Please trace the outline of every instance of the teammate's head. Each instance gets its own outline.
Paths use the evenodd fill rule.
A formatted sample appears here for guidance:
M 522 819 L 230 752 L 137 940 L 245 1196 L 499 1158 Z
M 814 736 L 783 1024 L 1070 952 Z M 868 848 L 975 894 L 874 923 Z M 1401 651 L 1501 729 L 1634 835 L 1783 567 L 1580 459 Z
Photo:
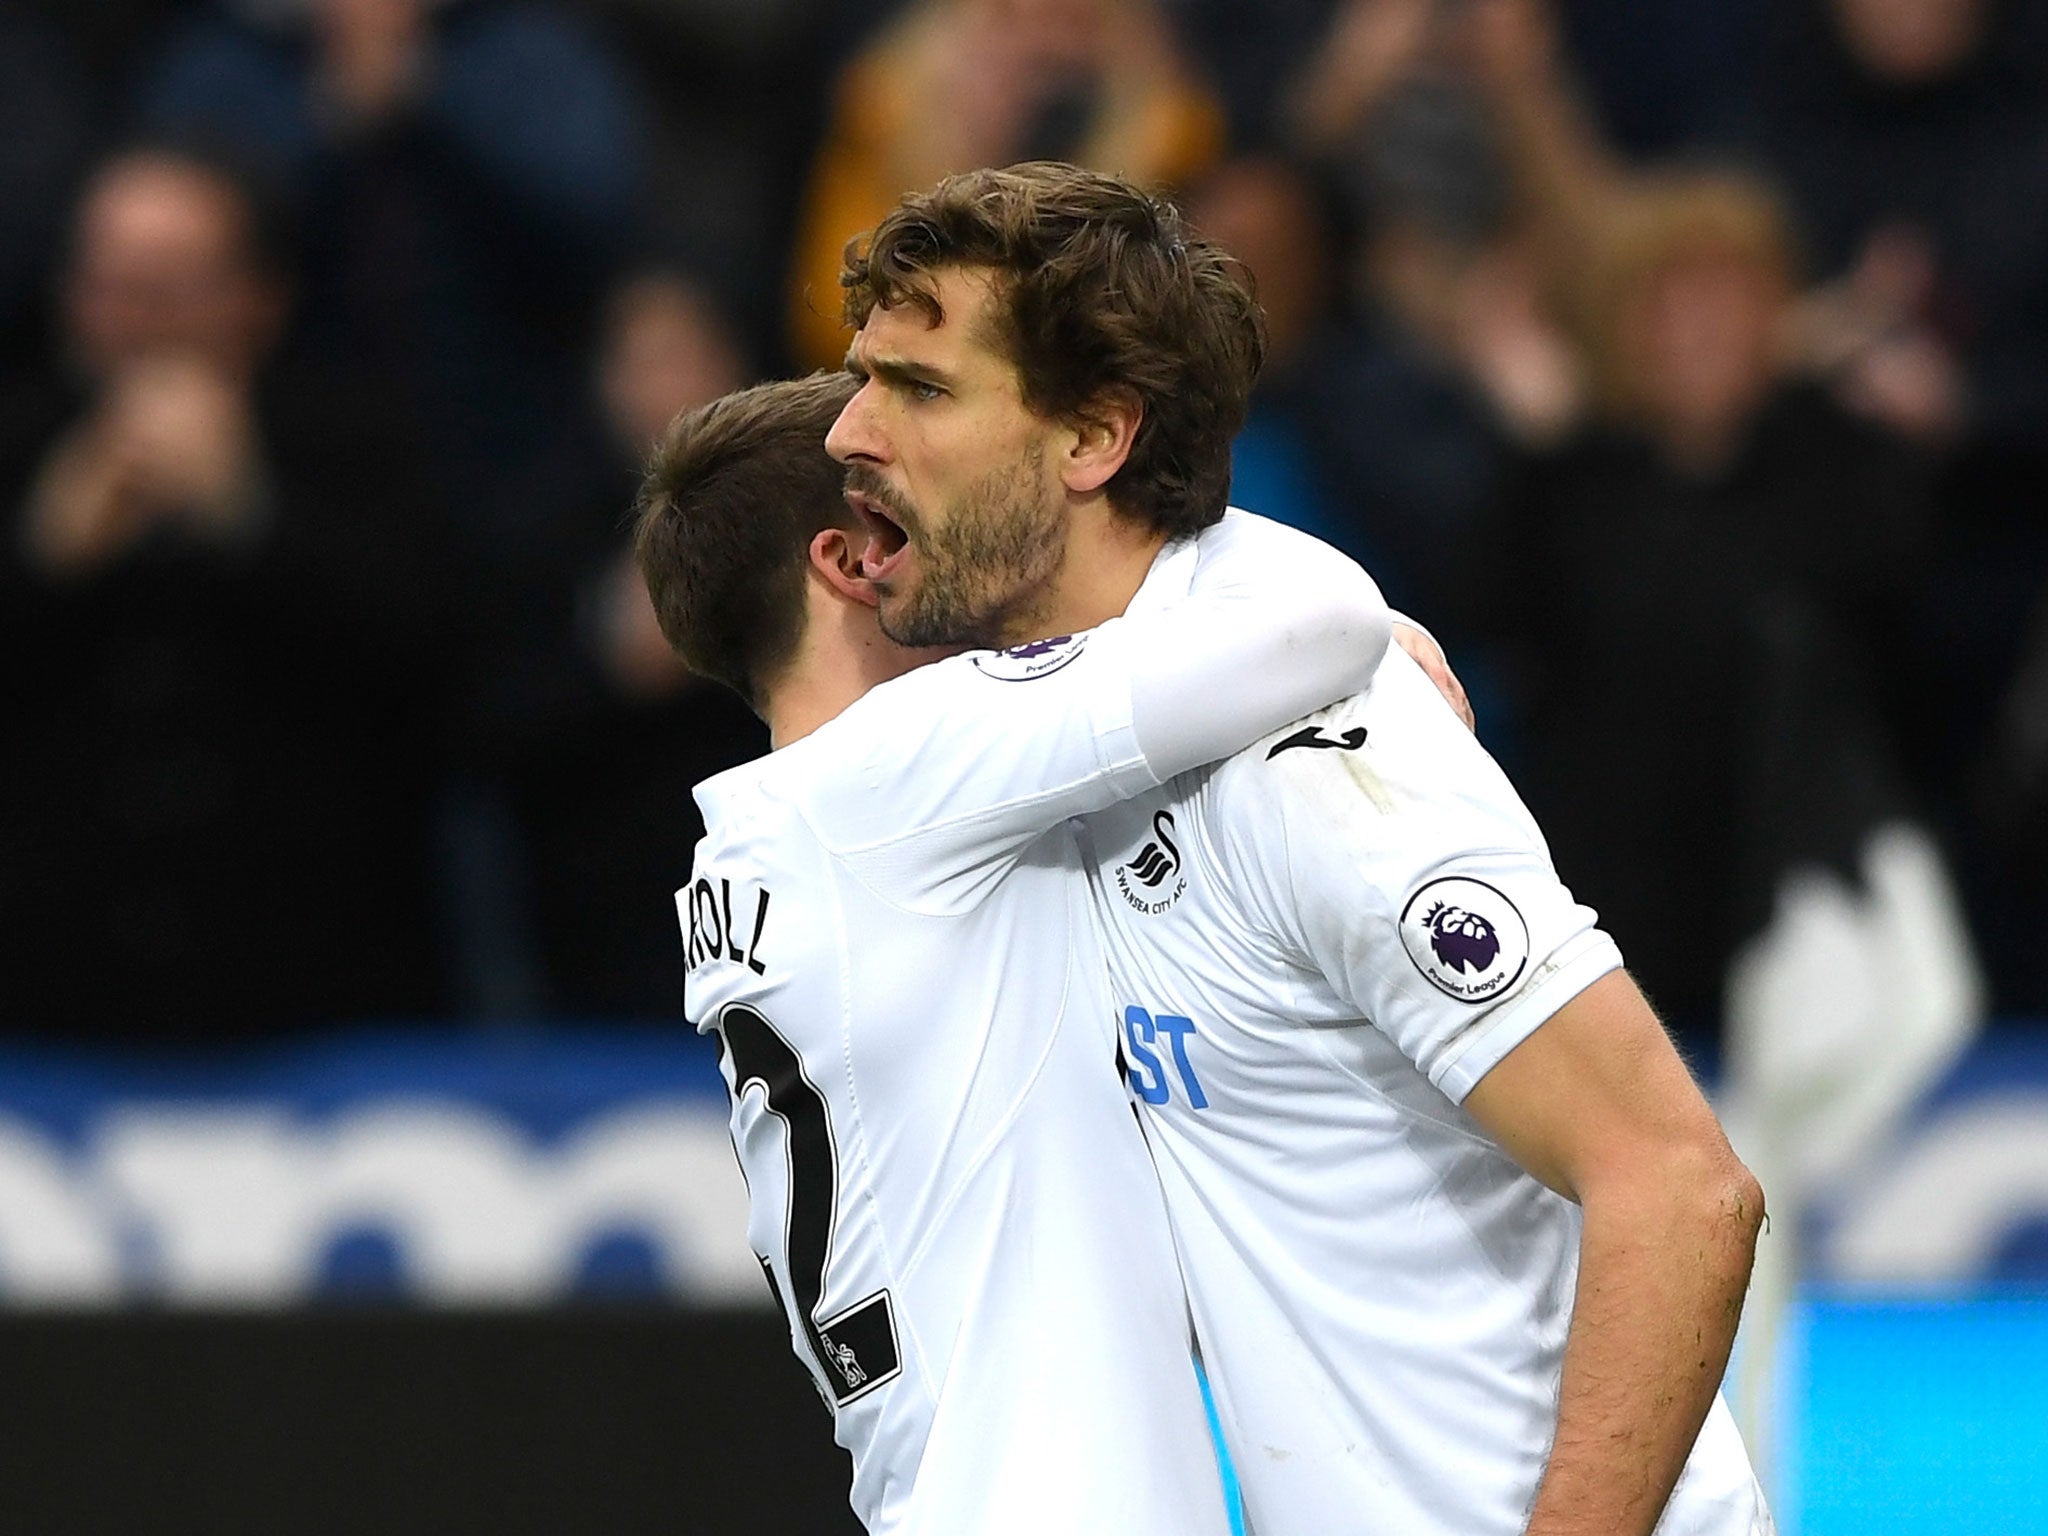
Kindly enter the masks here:
M 812 541 L 822 530 L 857 526 L 842 497 L 842 471 L 823 449 L 826 433 L 857 387 L 845 374 L 820 374 L 808 378 L 764 384 L 728 395 L 677 418 L 658 443 L 646 469 L 639 496 L 635 551 L 664 635 L 692 670 L 733 688 L 757 708 L 796 654 L 806 623 L 805 589 Z
M 848 466 L 847 489 L 874 515 L 885 559 L 874 572 L 885 631 L 908 644 L 998 641 L 1009 618 L 1059 571 L 1069 510 L 1077 501 L 1100 498 L 1115 515 L 1162 537 L 1193 533 L 1219 519 L 1228 493 L 1230 441 L 1243 423 L 1265 345 L 1262 319 L 1242 267 L 1188 231 L 1173 206 L 1115 178 L 1059 164 L 1041 163 L 961 174 L 904 200 L 864 242 L 850 243 L 842 276 L 847 321 L 859 330 L 848 363 L 864 385 L 834 428 L 829 447 Z

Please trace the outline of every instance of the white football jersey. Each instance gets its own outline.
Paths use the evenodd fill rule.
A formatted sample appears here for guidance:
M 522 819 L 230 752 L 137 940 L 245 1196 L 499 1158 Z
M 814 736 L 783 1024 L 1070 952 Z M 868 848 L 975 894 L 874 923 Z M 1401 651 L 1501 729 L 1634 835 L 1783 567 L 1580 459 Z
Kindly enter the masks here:
M 880 687 L 812 734 L 698 788 L 708 831 L 678 905 L 686 943 L 686 1015 L 720 1036 L 735 1145 L 750 1189 L 750 1235 L 853 1463 L 853 1508 L 875 1536 L 1088 1533 L 1119 1536 L 1221 1536 L 1228 1528 L 1218 1468 L 1190 1355 L 1186 1306 L 1155 1172 L 1116 1068 L 1106 969 L 1088 910 L 1088 886 L 1063 822 L 1244 745 L 1300 709 L 1362 685 L 1386 645 L 1386 615 L 1369 580 L 1340 556 L 1264 520 L 1238 516 L 1158 559 L 1190 601 L 1145 623 L 1118 619 L 1084 635 L 940 662 Z
M 1580 1211 L 1521 1170 L 1459 1105 L 1478 1080 L 1567 1001 L 1622 962 L 1617 947 L 1559 881 L 1540 833 L 1506 779 L 1407 655 L 1390 651 L 1369 693 L 1294 723 L 1231 759 L 1090 817 L 1079 832 L 1109 953 L 1127 1069 L 1161 1173 L 1205 1359 L 1256 1536 L 1518 1536 L 1548 1457 L 1577 1269 Z M 1659 1529 L 1666 1536 L 1752 1536 L 1773 1527 L 1733 1422 L 1718 1398 Z

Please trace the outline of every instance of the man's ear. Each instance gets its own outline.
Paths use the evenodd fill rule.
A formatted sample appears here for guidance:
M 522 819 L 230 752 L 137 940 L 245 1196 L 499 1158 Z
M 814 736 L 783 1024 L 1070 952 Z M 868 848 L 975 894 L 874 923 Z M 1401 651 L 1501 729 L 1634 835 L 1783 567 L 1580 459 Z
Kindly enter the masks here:
M 1061 467 L 1063 483 L 1070 492 L 1083 495 L 1102 490 L 1127 461 L 1144 416 L 1143 403 L 1134 390 L 1114 387 L 1093 398 L 1076 419 Z
M 863 572 L 861 566 L 861 549 L 847 530 L 833 526 L 817 533 L 808 547 L 809 574 L 822 580 L 838 595 L 847 600 L 869 607 L 878 607 L 878 596 L 872 582 Z

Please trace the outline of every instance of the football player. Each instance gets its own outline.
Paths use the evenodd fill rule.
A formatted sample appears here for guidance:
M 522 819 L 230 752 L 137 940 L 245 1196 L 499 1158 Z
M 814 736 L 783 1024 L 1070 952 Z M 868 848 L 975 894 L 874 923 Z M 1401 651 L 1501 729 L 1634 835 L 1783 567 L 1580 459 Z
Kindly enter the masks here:
M 1254 1530 L 1266 1536 L 1373 1530 L 1444 1536 L 1758 1536 L 1772 1521 L 1718 1388 L 1740 1313 L 1764 1202 L 1607 937 L 1558 880 L 1539 832 L 1498 770 L 1404 655 L 1391 655 L 1370 695 L 1288 727 L 1230 762 L 1130 798 L 1083 824 L 1096 911 L 1107 931 L 1128 1073 L 1157 1155 L 1207 1361 Z M 852 366 L 864 382 L 830 436 L 855 502 L 879 528 L 870 561 L 884 631 L 915 645 L 982 638 L 942 591 L 975 590 L 1018 639 L 1035 609 L 1101 586 L 1084 566 L 1019 583 L 994 536 L 969 544 L 934 512 L 961 489 L 1004 474 L 1003 432 L 1077 407 L 1066 380 L 1088 354 L 1071 332 L 1130 301 L 1114 281 L 1047 283 L 1088 258 L 1081 228 L 1142 221 L 1143 196 L 1075 191 L 1075 173 L 1028 167 L 959 178 L 907 199 L 846 262 Z M 1106 609 L 1141 618 L 1184 591 L 1163 567 Z M 1057 528 L 1032 506 L 1011 522 L 1018 549 L 1056 550 Z M 1145 480 L 1110 493 L 1142 506 Z M 1019 379 L 1014 400 L 983 378 Z

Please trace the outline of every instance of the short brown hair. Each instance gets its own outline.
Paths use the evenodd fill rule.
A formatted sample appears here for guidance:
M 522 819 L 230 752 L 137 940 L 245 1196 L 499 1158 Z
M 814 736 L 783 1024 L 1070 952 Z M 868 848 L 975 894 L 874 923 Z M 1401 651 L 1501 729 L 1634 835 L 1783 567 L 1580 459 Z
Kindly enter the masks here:
M 876 306 L 913 305 L 936 324 L 944 318 L 934 290 L 938 270 L 961 267 L 989 269 L 1005 301 L 1003 331 L 995 340 L 1019 370 L 1024 403 L 1041 416 L 1074 421 L 1111 390 L 1128 389 L 1141 401 L 1144 415 L 1128 458 L 1108 487 L 1112 506 L 1172 537 L 1192 533 L 1221 518 L 1230 488 L 1230 442 L 1242 426 L 1265 351 L 1265 327 L 1245 269 L 1213 244 L 1191 234 L 1175 206 L 1118 179 L 1053 161 L 955 175 L 899 203 L 866 240 L 849 242 L 841 275 L 847 322 L 858 330 Z
M 638 498 L 634 551 L 664 635 L 692 670 L 735 689 L 754 706 L 795 652 L 804 630 L 804 587 L 810 541 L 821 529 L 856 526 L 842 498 L 843 470 L 826 454 L 825 435 L 858 386 L 845 373 L 821 373 L 808 378 L 762 384 L 723 397 L 676 419 L 652 452 Z

